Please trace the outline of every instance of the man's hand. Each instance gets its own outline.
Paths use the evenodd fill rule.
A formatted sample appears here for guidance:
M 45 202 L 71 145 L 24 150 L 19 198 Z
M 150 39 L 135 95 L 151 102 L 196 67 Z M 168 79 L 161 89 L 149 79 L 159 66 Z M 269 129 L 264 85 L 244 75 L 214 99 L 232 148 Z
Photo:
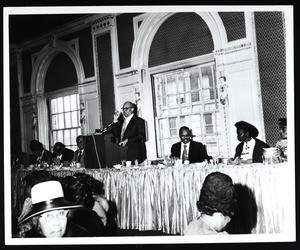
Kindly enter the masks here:
M 115 122 L 117 122 L 120 115 L 120 112 L 116 110 L 114 113 L 113 120 Z
M 125 140 L 120 142 L 119 145 L 124 146 L 125 147 L 128 141 L 128 139 Z

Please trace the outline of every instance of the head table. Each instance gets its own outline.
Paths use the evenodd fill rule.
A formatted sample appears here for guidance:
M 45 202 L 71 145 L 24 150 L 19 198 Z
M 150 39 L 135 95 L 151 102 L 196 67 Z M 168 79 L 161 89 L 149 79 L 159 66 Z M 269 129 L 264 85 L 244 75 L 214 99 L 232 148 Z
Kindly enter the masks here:
M 239 184 L 246 185 L 249 189 L 253 191 L 257 206 L 257 222 L 251 233 L 261 234 L 262 233 L 285 233 L 287 229 L 287 220 L 289 216 L 288 212 L 290 207 L 289 186 L 290 178 L 287 173 L 290 166 L 286 163 L 273 165 L 253 164 L 234 166 L 236 165 L 207 165 L 191 164 L 187 166 L 160 167 L 158 166 L 116 168 L 89 169 L 48 170 L 54 175 L 62 177 L 72 175 L 77 172 L 84 172 L 103 182 L 105 194 L 106 198 L 116 203 L 118 214 L 118 226 L 122 229 L 155 230 L 161 230 L 165 233 L 170 234 L 183 234 L 188 224 L 191 220 L 199 215 L 196 205 L 204 179 L 210 172 L 219 171 L 229 175 L 235 184 Z M 12 173 L 12 213 L 18 216 L 21 212 L 22 206 L 24 199 L 24 182 L 21 180 L 28 174 L 29 170 L 19 170 Z

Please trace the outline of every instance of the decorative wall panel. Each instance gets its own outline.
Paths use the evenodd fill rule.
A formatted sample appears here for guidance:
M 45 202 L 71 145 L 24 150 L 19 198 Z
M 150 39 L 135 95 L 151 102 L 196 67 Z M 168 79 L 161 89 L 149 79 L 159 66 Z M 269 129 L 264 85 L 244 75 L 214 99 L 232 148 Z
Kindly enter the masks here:
M 261 85 L 264 118 L 266 135 L 266 141 L 273 147 L 279 138 L 279 130 L 277 124 L 276 124 L 279 117 L 286 117 L 287 108 L 286 105 L 286 63 L 284 19 L 282 12 L 255 12 L 255 22 L 257 38 L 257 46 L 259 70 Z
M 79 38 L 79 50 L 80 58 L 82 62 L 84 69 L 86 78 L 92 77 L 95 75 L 94 70 L 93 52 L 92 37 L 90 30 L 90 26 L 86 28 L 81 30 L 64 37 L 62 39 L 66 41 L 66 42 L 71 40 L 75 38 Z
M 111 41 L 110 32 L 97 36 L 96 40 L 97 58 L 99 74 L 99 88 L 100 100 L 102 116 L 102 125 L 105 126 L 109 124 L 112 120 L 115 107 L 114 96 L 114 84 L 113 75 L 112 56 Z
M 20 102 L 18 88 L 18 77 L 17 64 L 11 64 L 10 67 L 10 110 L 13 112 L 10 112 L 10 119 L 11 139 L 11 144 L 15 145 L 17 148 L 21 149 L 21 142 L 20 137 L 21 139 L 20 120 Z
M 31 89 L 30 91 L 31 76 L 32 68 L 31 55 L 31 51 L 29 50 L 27 51 L 22 53 L 22 63 L 23 81 L 23 87 L 24 93 L 30 93 Z
M 246 33 L 245 20 L 244 12 L 218 12 L 219 15 L 223 22 L 227 34 L 228 42 L 244 38 L 246 37 Z
M 185 59 L 210 53 L 213 51 L 214 47 L 212 36 L 210 31 L 207 25 L 201 17 L 195 13 L 178 13 L 173 15 L 164 22 L 158 30 L 154 38 L 150 49 L 149 62 L 149 67 L 152 67 Z
M 118 43 L 119 53 L 120 69 L 122 69 L 127 68 L 131 66 L 131 55 L 132 47 L 134 39 L 133 18 L 134 17 L 138 15 L 140 15 L 140 13 L 127 13 L 119 15 L 116 17 L 117 23 Z

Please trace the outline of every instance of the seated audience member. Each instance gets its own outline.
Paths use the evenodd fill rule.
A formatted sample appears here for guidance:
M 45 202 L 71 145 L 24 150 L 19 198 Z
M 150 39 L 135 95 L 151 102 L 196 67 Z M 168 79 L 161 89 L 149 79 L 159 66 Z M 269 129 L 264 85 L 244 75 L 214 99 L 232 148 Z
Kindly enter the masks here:
M 94 200 L 95 200 L 93 208 L 93 210 L 97 212 L 97 213 L 100 217 L 105 227 L 104 231 L 104 235 L 114 235 L 116 234 L 117 226 L 117 212 L 115 204 L 111 201 L 109 201 L 104 197 L 103 193 L 103 184 L 99 181 L 94 178 L 90 175 L 85 173 L 75 173 L 74 176 L 90 186 L 92 191 Z
M 280 135 L 280 140 L 277 142 L 275 148 L 276 146 L 275 156 L 279 158 L 281 162 L 287 161 L 287 119 L 285 118 L 280 118 L 277 124 L 279 125 Z
M 50 238 L 67 237 L 88 237 L 93 235 L 87 230 L 68 219 L 68 213 L 73 209 L 78 208 L 83 206 L 81 205 L 73 204 L 69 202 L 65 201 L 63 191 L 61 184 L 57 181 L 48 181 L 37 184 L 32 187 L 31 193 L 32 201 L 32 208 L 29 214 L 18 223 L 22 224 L 30 220 L 31 222 L 31 229 L 25 233 L 25 237 L 31 238 L 42 237 Z
M 17 145 L 13 143 L 11 145 L 11 165 L 16 169 L 20 169 L 21 167 L 25 167 L 25 168 L 29 166 L 29 155 L 26 153 L 21 151 L 19 147 L 15 146 Z
M 80 135 L 76 138 L 76 140 L 78 148 L 74 153 L 74 155 L 72 161 L 80 164 L 81 167 L 85 168 L 86 163 L 85 162 L 85 157 L 84 146 L 85 148 L 84 136 Z
M 56 165 L 60 165 L 61 163 L 65 166 L 69 166 L 73 158 L 74 152 L 73 150 L 66 148 L 64 144 L 60 142 L 56 142 L 53 148 L 52 158 L 52 162 Z
M 94 210 L 92 210 L 95 202 L 90 186 L 81 180 L 73 176 L 67 176 L 61 179 L 60 181 L 62 185 L 65 199 L 71 203 L 83 205 L 83 208 L 75 209 L 70 212 L 70 220 L 81 226 L 85 228 L 93 234 L 93 236 L 103 236 L 104 226 L 102 220 Z
M 234 186 L 231 177 L 225 174 L 218 172 L 214 172 L 208 175 L 207 175 L 202 186 L 199 201 L 197 201 L 197 206 L 200 213 L 200 216 L 189 223 L 188 227 L 184 234 L 187 235 L 197 235 L 220 234 L 229 234 L 225 230 L 226 225 L 229 223 L 234 214 L 235 209 L 237 201 Z
M 209 161 L 210 157 L 208 155 L 205 147 L 202 143 L 198 142 L 192 140 L 192 134 L 189 128 L 185 126 L 184 126 L 179 129 L 179 134 L 181 141 L 172 145 L 171 150 L 171 157 L 174 157 L 182 159 L 182 161 L 189 160 L 190 163 L 198 162 Z
M 57 178 L 56 177 L 52 175 L 52 174 L 45 170 L 36 170 L 28 173 L 23 179 L 23 180 L 25 183 L 25 200 L 23 204 L 23 207 L 22 212 L 18 219 L 18 221 L 20 221 L 25 217 L 30 210 L 32 206 L 31 197 L 31 190 L 33 186 L 39 183 L 51 180 L 55 180 Z
M 29 213 L 32 208 L 31 191 L 32 187 L 37 184 L 43 182 L 56 179 L 57 178 L 48 172 L 49 171 L 43 170 L 36 171 L 38 170 L 30 172 L 22 179 L 25 183 L 25 199 L 23 205 L 21 214 L 18 218 L 18 222 L 22 221 L 25 216 Z M 30 228 L 31 230 L 31 225 L 28 223 L 23 223 L 19 229 L 19 232 L 22 234 L 26 233 Z
M 255 126 L 244 121 L 240 121 L 236 123 L 235 124 L 235 125 L 237 129 L 237 138 L 241 143 L 237 145 L 235 155 L 233 160 L 229 159 L 228 164 L 234 164 L 236 165 L 242 163 L 260 163 L 262 162 L 263 150 L 265 148 L 269 148 L 270 146 L 264 142 L 256 138 L 258 136 L 259 132 Z
M 30 143 L 30 149 L 32 152 L 32 154 L 30 154 L 29 165 L 34 164 L 39 164 L 43 162 L 45 162 L 49 164 L 51 163 L 51 159 L 52 155 L 50 151 L 49 151 L 44 148 L 42 143 L 36 140 L 32 140 Z

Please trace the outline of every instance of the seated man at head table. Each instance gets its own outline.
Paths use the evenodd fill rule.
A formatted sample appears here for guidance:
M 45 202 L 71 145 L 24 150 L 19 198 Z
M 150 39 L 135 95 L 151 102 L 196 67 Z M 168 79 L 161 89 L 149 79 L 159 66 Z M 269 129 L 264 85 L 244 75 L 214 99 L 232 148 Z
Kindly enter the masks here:
M 280 135 L 280 140 L 276 143 L 276 147 L 275 145 L 276 150 L 274 153 L 274 155 L 280 159 L 280 162 L 284 162 L 287 161 L 287 119 L 285 118 L 280 118 L 277 124 L 279 125 Z
M 34 164 L 39 164 L 43 162 L 50 164 L 51 162 L 52 155 L 50 151 L 49 151 L 44 148 L 42 143 L 37 140 L 32 140 L 30 143 L 30 148 L 32 152 L 32 154 L 30 154 L 29 163 L 29 165 Z
M 188 227 L 184 234 L 185 235 L 199 235 L 222 234 L 228 234 L 225 230 L 226 225 L 230 222 L 234 214 L 236 208 L 237 200 L 235 191 L 233 183 L 231 177 L 227 175 L 220 172 L 214 172 L 206 176 L 200 194 L 199 201 L 197 201 L 197 207 L 200 213 L 200 216 L 189 223 Z
M 63 166 L 69 166 L 72 161 L 74 153 L 74 151 L 65 147 L 65 146 L 62 142 L 58 142 L 54 144 L 52 156 L 52 162 L 56 165 L 60 165 L 62 162 Z
M 85 146 L 85 140 L 84 136 L 80 135 L 76 138 L 76 140 L 78 148 L 74 153 L 72 161 L 80 164 L 80 167 L 85 168 L 86 164 L 86 160 L 84 148 Z
M 191 163 L 207 161 L 209 162 L 211 157 L 209 156 L 208 155 L 205 147 L 202 143 L 198 142 L 192 140 L 192 135 L 191 131 L 188 127 L 184 126 L 179 129 L 179 134 L 181 142 L 176 143 L 172 145 L 171 150 L 171 157 L 180 158 L 183 162 L 188 159 L 189 163 Z
M 228 160 L 228 164 L 233 164 L 237 165 L 242 163 L 246 164 L 257 163 L 262 163 L 263 149 L 265 148 L 269 148 L 270 146 L 264 142 L 256 138 L 258 136 L 259 132 L 256 127 L 251 124 L 244 121 L 240 121 L 236 123 L 235 124 L 235 125 L 237 129 L 237 138 L 240 142 L 242 142 L 237 145 L 235 155 L 233 160 L 231 159 Z

